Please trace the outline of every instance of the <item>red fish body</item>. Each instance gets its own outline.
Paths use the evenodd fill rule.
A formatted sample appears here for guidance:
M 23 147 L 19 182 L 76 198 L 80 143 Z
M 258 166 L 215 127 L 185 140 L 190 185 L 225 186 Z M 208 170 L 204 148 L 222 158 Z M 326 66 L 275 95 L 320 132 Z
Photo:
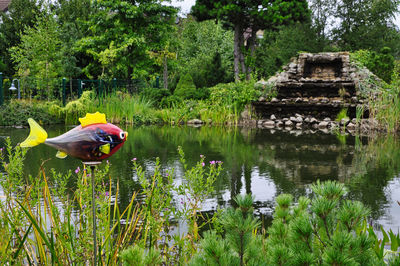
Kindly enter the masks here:
M 88 162 L 93 161 L 101 161 L 113 155 L 125 142 L 128 134 L 115 125 L 106 122 L 103 114 L 95 113 L 97 114 L 87 114 L 87 116 L 81 120 L 81 125 L 80 125 L 61 135 L 53 138 L 47 138 L 47 133 L 32 119 L 28 119 L 31 128 L 31 132 L 29 136 L 21 145 L 21 147 L 32 147 L 42 143 L 58 149 L 57 157 L 64 158 L 68 155 Z

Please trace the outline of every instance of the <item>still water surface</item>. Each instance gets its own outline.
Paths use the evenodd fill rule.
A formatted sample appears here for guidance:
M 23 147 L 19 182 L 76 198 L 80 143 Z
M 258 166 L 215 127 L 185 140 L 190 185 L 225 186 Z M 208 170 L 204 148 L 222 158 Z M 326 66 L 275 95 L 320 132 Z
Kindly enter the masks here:
M 193 165 L 200 159 L 200 155 L 206 156 L 206 162 L 214 160 L 223 161 L 224 171 L 215 184 L 215 193 L 205 202 L 204 211 L 211 211 L 219 207 L 229 206 L 231 198 L 238 194 L 252 193 L 255 197 L 256 210 L 267 222 L 271 219 L 275 197 L 282 193 L 291 193 L 297 198 L 308 193 L 310 184 L 317 180 L 337 180 L 345 184 L 349 189 L 348 198 L 356 200 L 360 200 L 372 210 L 371 221 L 377 229 L 382 225 L 387 231 L 390 227 L 396 233 L 400 228 L 400 160 L 400 139 L 386 136 L 373 138 L 295 131 L 290 132 L 261 129 L 209 127 L 192 128 L 194 127 L 145 126 L 147 127 L 126 127 L 130 137 L 123 147 L 109 159 L 111 164 L 110 171 L 111 177 L 120 182 L 120 203 L 127 203 L 133 192 L 138 191 L 140 187 L 132 167 L 132 158 L 137 158 L 137 162 L 143 166 L 150 174 L 158 156 L 163 170 L 175 168 L 177 182 L 182 181 L 182 170 L 177 147 L 182 145 L 188 165 Z M 40 163 L 50 158 L 45 164 L 46 169 L 54 168 L 57 172 L 66 172 L 83 166 L 79 160 L 68 157 L 62 160 L 55 157 L 56 150 L 44 144 L 28 150 L 25 166 L 26 173 L 37 175 Z M 28 129 L 0 128 L 0 147 L 4 146 L 4 137 L 10 137 L 13 144 L 20 142 L 29 134 Z M 50 138 L 68 131 L 72 127 L 58 126 L 46 128 Z M 74 190 L 74 183 L 70 187 Z

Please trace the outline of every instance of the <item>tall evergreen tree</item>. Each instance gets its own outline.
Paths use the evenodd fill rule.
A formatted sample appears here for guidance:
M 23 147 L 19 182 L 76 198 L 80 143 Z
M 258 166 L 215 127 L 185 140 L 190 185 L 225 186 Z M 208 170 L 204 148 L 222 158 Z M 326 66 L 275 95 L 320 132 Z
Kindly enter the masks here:
M 252 64 L 251 59 L 254 55 L 256 46 L 256 32 L 259 30 L 272 29 L 278 26 L 286 24 L 295 21 L 301 21 L 309 19 L 309 12 L 306 0 L 287 1 L 275 0 L 268 1 L 252 0 L 241 0 L 237 1 L 225 0 L 221 1 L 197 0 L 195 5 L 192 8 L 192 14 L 200 21 L 211 19 L 215 19 L 223 22 L 224 26 L 234 31 L 234 67 L 235 79 L 239 81 L 239 76 L 240 72 L 246 75 L 248 79 L 252 69 Z

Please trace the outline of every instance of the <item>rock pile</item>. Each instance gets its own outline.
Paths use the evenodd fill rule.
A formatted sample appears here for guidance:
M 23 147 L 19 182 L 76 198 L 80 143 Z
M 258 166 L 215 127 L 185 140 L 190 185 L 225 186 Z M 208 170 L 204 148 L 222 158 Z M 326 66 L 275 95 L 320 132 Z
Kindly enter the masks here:
M 375 89 L 376 83 L 363 82 L 366 80 L 373 80 L 379 83 L 379 79 L 365 68 L 360 68 L 355 64 L 350 62 L 350 58 L 349 53 L 345 52 L 340 53 L 320 53 L 316 54 L 302 53 L 297 57 L 292 59 L 290 63 L 283 68 L 284 71 L 277 74 L 269 79 L 264 85 L 270 87 L 274 87 L 276 92 L 276 96 L 269 100 L 267 96 L 260 97 L 259 101 L 254 102 L 252 106 L 257 116 L 262 118 L 259 123 L 265 124 L 270 127 L 278 125 L 301 127 L 305 125 L 313 127 L 331 127 L 340 126 L 340 123 L 334 122 L 339 112 L 343 110 L 347 110 L 347 116 L 351 119 L 356 118 L 358 113 L 358 118 L 369 118 L 368 106 L 366 104 L 367 93 Z M 350 127 L 355 123 L 349 123 Z M 277 119 L 271 120 L 272 116 Z

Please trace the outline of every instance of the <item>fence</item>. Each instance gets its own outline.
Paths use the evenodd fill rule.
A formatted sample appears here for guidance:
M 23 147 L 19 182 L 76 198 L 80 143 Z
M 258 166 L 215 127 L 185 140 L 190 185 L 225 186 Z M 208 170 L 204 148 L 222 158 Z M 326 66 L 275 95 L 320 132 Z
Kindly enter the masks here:
M 0 105 L 2 105 L 6 99 L 16 98 L 14 90 L 18 91 L 18 99 L 20 94 L 22 98 L 42 98 L 46 97 L 50 99 L 60 99 L 65 106 L 67 99 L 71 99 L 78 98 L 82 95 L 83 91 L 90 90 L 94 91 L 99 98 L 102 99 L 107 95 L 111 93 L 116 93 L 117 91 L 121 91 L 132 94 L 140 92 L 141 89 L 150 87 L 159 88 L 160 84 L 158 76 L 151 85 L 144 80 L 134 79 L 130 79 L 130 80 L 114 78 L 110 80 L 71 79 L 49 79 L 45 80 L 26 77 L 22 79 L 14 79 L 3 77 L 2 73 L 0 73 Z

